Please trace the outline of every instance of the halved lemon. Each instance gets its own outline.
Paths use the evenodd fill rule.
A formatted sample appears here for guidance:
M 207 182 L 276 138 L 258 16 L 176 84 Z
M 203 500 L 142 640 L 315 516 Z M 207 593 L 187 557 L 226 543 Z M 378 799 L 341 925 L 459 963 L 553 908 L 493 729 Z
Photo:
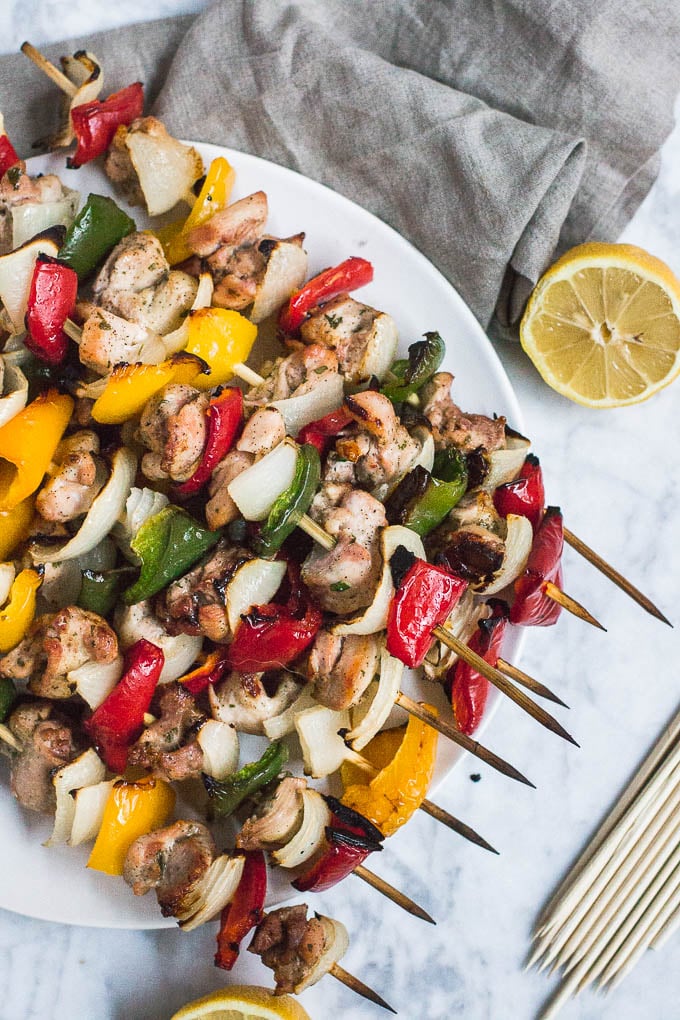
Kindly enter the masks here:
M 641 249 L 627 244 L 587 243 L 569 250 L 546 272 L 533 291 L 520 326 L 521 344 L 545 381 L 558 392 L 579 403 L 592 407 L 617 407 L 641 402 L 671 382 L 680 372 L 680 282 L 665 263 Z
M 247 985 L 233 985 L 217 991 L 186 1005 L 173 1015 L 172 1020 L 311 1020 L 310 1016 L 295 999 L 287 995 L 277 996 L 267 988 Z

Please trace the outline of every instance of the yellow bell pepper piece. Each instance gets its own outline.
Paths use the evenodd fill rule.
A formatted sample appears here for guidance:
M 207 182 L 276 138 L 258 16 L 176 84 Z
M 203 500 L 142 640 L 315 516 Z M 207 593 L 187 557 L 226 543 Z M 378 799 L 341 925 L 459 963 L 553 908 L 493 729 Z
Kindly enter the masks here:
M 211 370 L 210 376 L 196 378 L 193 384 L 200 389 L 209 389 L 226 382 L 234 376 L 234 365 L 246 362 L 257 336 L 257 327 L 241 314 L 233 310 L 214 307 L 208 307 L 190 312 L 186 320 L 188 328 L 189 338 L 185 351 L 195 355 L 207 362 Z
M 71 398 L 53 390 L 39 396 L 0 429 L 0 512 L 12 510 L 38 488 L 51 461 L 68 423 L 74 406 Z
M 376 825 L 386 837 L 391 835 L 409 819 L 425 798 L 433 775 L 436 757 L 438 733 L 432 728 L 411 716 L 406 727 L 380 734 L 364 748 L 363 754 L 381 770 L 370 780 L 370 775 L 354 776 L 343 768 L 343 783 L 346 777 L 352 783 L 345 788 L 341 802 L 363 815 Z M 392 758 L 387 757 L 394 750 Z
M 36 593 L 42 582 L 41 576 L 37 571 L 30 569 L 24 569 L 16 577 L 10 590 L 9 599 L 4 608 L 0 613 L 0 653 L 4 654 L 14 648 L 23 639 L 35 617 L 36 601 Z
M 157 235 L 162 244 L 169 263 L 175 265 L 190 257 L 192 253 L 187 243 L 187 235 L 195 227 L 205 222 L 228 205 L 235 178 L 235 170 L 224 157 L 217 157 L 211 164 L 200 192 L 186 221 L 171 224 L 158 230 Z
M 135 839 L 166 824 L 173 812 L 175 803 L 175 793 L 171 786 L 162 780 L 151 777 L 145 777 L 136 781 L 119 780 L 115 783 L 106 802 L 102 823 L 91 853 L 87 866 L 110 875 L 122 875 L 126 854 Z
M 92 415 L 95 420 L 103 424 L 121 424 L 141 413 L 148 400 L 167 385 L 173 383 L 191 384 L 205 368 L 197 357 L 180 354 L 157 365 L 138 364 L 120 365 L 114 368 L 103 392 L 97 399 L 92 408 Z
M 34 511 L 34 500 L 31 496 L 27 498 L 10 510 L 0 512 L 0 561 L 8 560 L 15 549 L 28 535 Z

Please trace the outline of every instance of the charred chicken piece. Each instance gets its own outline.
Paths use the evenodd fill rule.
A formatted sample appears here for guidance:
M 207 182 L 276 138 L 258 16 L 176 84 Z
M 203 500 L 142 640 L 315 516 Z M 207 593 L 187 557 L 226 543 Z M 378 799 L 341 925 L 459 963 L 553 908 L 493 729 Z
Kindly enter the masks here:
M 336 636 L 322 629 L 317 635 L 308 658 L 307 669 L 310 680 L 314 683 L 314 697 L 320 703 L 336 711 L 348 708 L 358 703 L 378 669 L 379 657 L 378 643 L 374 635 L 358 635 Z
M 179 326 L 185 313 L 190 309 L 196 293 L 197 283 L 191 276 L 178 270 L 171 270 L 159 240 L 152 234 L 137 232 L 126 236 L 111 252 L 93 284 L 93 292 L 96 303 L 116 315 L 161 334 L 168 333 Z
M 225 591 L 228 583 L 240 565 L 254 557 L 246 548 L 229 546 L 222 540 L 211 552 L 206 560 L 160 593 L 155 604 L 156 614 L 170 634 L 184 633 L 197 636 L 201 635 L 217 642 L 227 641 L 231 635 L 225 605 Z
M 263 674 L 250 674 L 233 672 L 224 681 L 209 688 L 209 695 L 211 711 L 214 718 L 234 726 L 238 731 L 253 734 L 264 735 L 263 722 L 280 714 L 296 699 L 300 691 L 300 685 L 291 674 L 283 672 L 280 678 L 269 684 L 270 677 Z
M 264 366 L 265 381 L 249 390 L 245 398 L 246 406 L 261 406 L 276 400 L 280 400 L 304 395 L 315 388 L 325 372 L 338 373 L 338 360 L 334 352 L 317 343 L 298 349 L 284 358 L 277 359 L 268 369 Z
M 450 570 L 477 586 L 488 582 L 501 567 L 505 553 L 506 524 L 495 509 L 491 495 L 483 491 L 471 491 L 465 495 L 442 524 L 427 539 L 428 554 L 440 557 Z
M 402 477 L 409 469 L 419 453 L 420 445 L 401 423 L 390 400 L 376 391 L 368 390 L 345 398 L 345 407 L 359 427 L 355 433 L 342 438 L 336 442 L 336 453 L 353 463 L 357 485 L 372 491 L 385 489 Z
M 181 384 L 169 384 L 148 401 L 142 414 L 137 434 L 139 439 L 152 451 L 143 455 L 141 466 L 143 472 L 149 479 L 158 481 L 170 478 L 180 483 L 191 477 L 201 459 L 207 435 L 206 416 L 209 400 L 207 395 L 190 386 Z
M 78 204 L 78 194 L 65 188 L 57 175 L 48 174 L 32 177 L 28 174 L 25 161 L 19 161 L 0 178 L 0 255 L 9 253 L 14 248 L 14 232 L 12 212 L 17 206 L 50 204 L 63 202 L 67 205 L 72 205 L 72 215 L 74 215 Z
M 283 846 L 292 839 L 300 826 L 303 807 L 300 794 L 308 785 L 305 778 L 289 776 L 279 782 L 272 798 L 264 803 L 257 813 L 247 819 L 236 838 L 236 848 L 248 851 L 255 850 L 272 850 Z
M 71 762 L 76 757 L 77 749 L 70 726 L 66 720 L 60 716 L 51 702 L 44 700 L 32 700 L 21 703 L 11 714 L 8 721 L 9 728 L 21 746 L 21 750 L 12 754 L 10 784 L 12 793 L 21 805 L 36 812 L 48 813 L 54 811 L 56 804 L 54 787 L 52 781 L 53 770 Z
M 101 375 L 107 375 L 118 364 L 140 362 L 150 364 L 160 363 L 165 358 L 165 349 L 159 336 L 141 324 L 129 321 L 103 308 L 85 302 L 77 305 L 77 314 L 83 323 L 81 340 L 79 346 L 79 357 L 82 364 Z
M 212 836 L 206 826 L 199 822 L 180 820 L 169 826 L 144 835 L 135 840 L 129 848 L 124 865 L 124 879 L 132 888 L 135 895 L 143 895 L 154 888 L 163 916 L 176 916 L 181 913 L 191 904 L 194 892 L 217 855 L 217 850 Z
M 267 260 L 258 243 L 262 237 L 268 213 L 267 195 L 260 191 L 232 204 L 192 230 L 188 236 L 188 244 L 192 251 L 204 260 L 215 281 L 213 305 L 238 310 L 245 308 L 254 301 L 259 283 L 264 274 Z
M 206 717 L 197 707 L 191 694 L 182 684 L 174 682 L 162 685 L 156 712 L 160 717 L 146 729 L 142 735 L 130 749 L 128 756 L 128 764 L 142 767 L 158 778 L 170 781 L 179 781 L 200 776 L 203 768 L 203 752 L 196 738 L 197 732 Z
M 378 546 L 378 531 L 387 524 L 383 505 L 369 493 L 346 486 L 336 485 L 331 490 L 325 486 L 314 500 L 310 509 L 310 516 L 324 527 L 337 541 L 334 549 L 327 551 L 318 546 L 311 551 L 302 565 L 302 580 L 309 589 L 314 603 L 326 611 L 342 615 L 353 612 L 370 604 L 382 568 Z M 339 497 L 337 506 L 329 501 Z
M 58 469 L 40 490 L 36 500 L 36 509 L 43 519 L 54 522 L 69 521 L 87 512 L 104 484 L 106 477 L 106 469 L 103 461 L 99 456 L 99 438 L 95 432 L 87 430 L 78 432 L 61 441 L 53 458 L 58 465 Z
M 421 393 L 422 404 L 421 409 L 432 425 L 435 445 L 438 450 L 449 446 L 453 446 L 465 453 L 471 453 L 479 449 L 489 452 L 502 448 L 505 443 L 505 431 L 506 419 L 502 417 L 493 419 L 481 414 L 466 414 L 451 400 L 450 389 L 454 378 L 452 374 L 447 372 L 438 372 L 425 385 Z
M 209 484 L 210 499 L 206 505 L 206 520 L 209 528 L 216 529 L 225 525 L 236 519 L 240 514 L 228 491 L 229 484 L 239 474 L 285 439 L 286 431 L 283 418 L 277 408 L 263 407 L 257 409 L 247 422 L 240 438 L 214 471 Z
M 344 926 L 330 918 L 319 916 L 307 919 L 307 904 L 280 908 L 267 914 L 257 927 L 247 951 L 260 955 L 265 965 L 274 971 L 277 994 L 298 993 L 321 978 L 342 956 L 348 947 L 348 937 Z
M 375 375 L 382 377 L 393 359 L 398 341 L 397 327 L 391 316 L 356 300 L 347 294 L 341 294 L 314 311 L 300 327 L 300 336 L 305 343 L 320 344 L 336 353 L 341 373 L 348 381 L 357 384 Z
M 26 636 L 15 648 L 0 659 L 0 675 L 18 680 L 28 680 L 28 688 L 36 695 L 55 698 L 68 698 L 74 693 L 66 677 L 67 673 L 89 662 L 109 663 L 117 658 L 118 644 L 116 634 L 101 616 L 74 606 L 69 606 L 54 614 L 46 614 L 36 618 Z

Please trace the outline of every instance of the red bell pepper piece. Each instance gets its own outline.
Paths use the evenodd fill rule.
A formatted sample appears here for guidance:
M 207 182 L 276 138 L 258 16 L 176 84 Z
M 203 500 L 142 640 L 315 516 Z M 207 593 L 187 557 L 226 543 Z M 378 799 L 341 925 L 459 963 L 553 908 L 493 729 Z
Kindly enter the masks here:
M 548 507 L 535 536 L 525 572 L 514 583 L 515 596 L 510 612 L 510 621 L 514 624 L 544 626 L 549 626 L 557 622 L 562 607 L 544 594 L 545 583 L 551 581 L 561 588 L 562 584 L 561 557 L 563 548 L 563 520 L 560 508 Z
M 495 491 L 493 497 L 495 508 L 501 516 L 506 517 L 511 514 L 527 517 L 531 523 L 535 534 L 541 521 L 545 504 L 545 493 L 542 472 L 538 458 L 530 454 L 526 459 L 517 479 L 498 487 Z
M 214 960 L 216 967 L 231 971 L 239 955 L 240 944 L 249 931 L 261 921 L 264 915 L 264 906 L 267 888 L 267 874 L 265 858 L 262 851 L 245 852 L 245 866 L 237 889 L 231 902 L 224 907 L 221 914 L 220 927 L 217 937 L 217 950 Z
M 307 443 L 314 445 L 322 457 L 325 453 L 331 438 L 337 435 L 354 420 L 343 406 L 342 407 L 337 410 L 331 412 L 322 418 L 312 422 L 302 428 L 298 435 L 297 440 L 300 445 Z
M 75 169 L 101 155 L 109 148 L 118 127 L 122 125 L 129 125 L 143 113 L 144 96 L 142 82 L 136 82 L 109 96 L 105 101 L 96 100 L 74 107 L 71 111 L 71 119 L 78 146 L 73 156 L 67 160 L 67 166 Z
M 351 257 L 334 267 L 326 269 L 310 280 L 298 291 L 294 293 L 279 314 L 278 324 L 281 331 L 287 334 L 294 334 L 311 311 L 319 305 L 324 303 L 341 293 L 354 290 L 371 282 L 374 273 L 372 264 L 363 258 Z
M 286 666 L 298 658 L 312 642 L 322 623 L 322 612 L 307 603 L 302 615 L 296 615 L 285 606 L 270 603 L 262 606 L 254 606 L 249 613 L 242 616 L 228 651 L 228 661 L 232 669 L 244 673 L 261 672 Z
M 19 157 L 14 148 L 9 138 L 5 133 L 0 136 L 0 178 L 13 166 L 19 161 Z
M 99 754 L 113 772 L 124 773 L 127 762 L 128 750 L 142 732 L 144 716 L 148 710 L 164 665 L 165 657 L 162 649 L 145 639 L 140 639 L 126 652 L 123 676 L 103 702 L 98 706 L 84 725 Z
M 412 668 L 421 665 L 432 643 L 432 630 L 446 620 L 466 590 L 469 582 L 440 567 L 414 557 L 412 564 L 401 579 L 391 603 L 388 616 L 386 645 L 388 652 Z
M 459 659 L 450 670 L 447 678 L 451 685 L 450 697 L 457 727 L 462 732 L 469 735 L 475 731 L 481 721 L 486 705 L 490 686 L 489 681 L 469 664 Z M 508 622 L 509 611 L 507 604 L 499 600 L 489 600 L 493 607 L 493 615 L 489 618 L 479 621 L 478 627 L 468 643 L 469 648 L 482 657 L 486 662 L 495 667 L 499 657 Z
M 320 858 L 316 861 L 291 884 L 300 892 L 319 892 L 329 889 L 347 876 L 373 852 L 382 850 L 383 835 L 370 821 L 352 809 L 348 808 L 332 797 L 325 798 L 332 811 L 331 824 L 325 831 L 327 845 Z
M 40 359 L 52 365 L 56 365 L 65 359 L 68 348 L 68 338 L 63 329 L 64 324 L 74 310 L 77 298 L 78 276 L 73 269 L 47 256 L 39 255 L 36 261 L 29 293 L 25 324 L 28 332 L 25 343 L 29 350 Z
M 214 469 L 221 461 L 231 448 L 243 419 L 243 395 L 241 390 L 231 386 L 212 398 L 206 413 L 207 423 L 207 438 L 201 461 L 195 472 L 188 480 L 177 487 L 176 492 L 182 496 L 194 495 L 210 478 Z

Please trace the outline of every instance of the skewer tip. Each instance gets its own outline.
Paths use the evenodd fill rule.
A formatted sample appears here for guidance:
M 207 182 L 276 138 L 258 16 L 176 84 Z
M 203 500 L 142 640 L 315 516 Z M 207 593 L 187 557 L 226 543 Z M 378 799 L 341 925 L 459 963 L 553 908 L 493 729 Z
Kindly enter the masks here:
M 397 1011 L 392 1007 L 376 992 L 355 976 L 336 963 L 330 970 L 329 973 L 348 988 L 370 1001 L 380 1006 L 391 1013 L 397 1016 Z

